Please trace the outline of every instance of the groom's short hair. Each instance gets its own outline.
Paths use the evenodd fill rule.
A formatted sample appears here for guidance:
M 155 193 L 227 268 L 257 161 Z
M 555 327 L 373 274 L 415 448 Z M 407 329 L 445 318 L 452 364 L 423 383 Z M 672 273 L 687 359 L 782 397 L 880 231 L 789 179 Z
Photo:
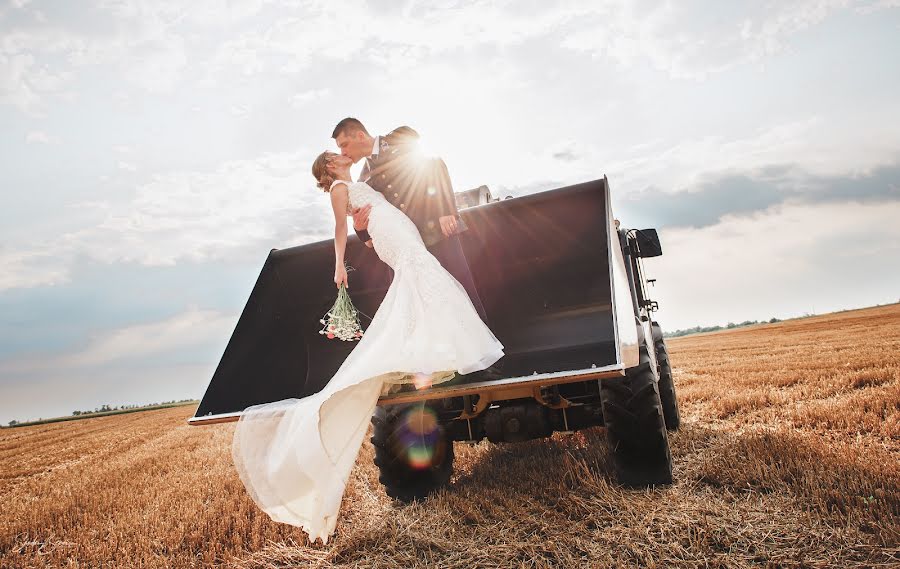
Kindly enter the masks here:
M 332 134 L 332 138 L 336 139 L 341 133 L 347 134 L 351 134 L 357 131 L 362 131 L 369 137 L 369 134 L 366 128 L 357 118 L 347 117 L 340 121 L 336 126 Z

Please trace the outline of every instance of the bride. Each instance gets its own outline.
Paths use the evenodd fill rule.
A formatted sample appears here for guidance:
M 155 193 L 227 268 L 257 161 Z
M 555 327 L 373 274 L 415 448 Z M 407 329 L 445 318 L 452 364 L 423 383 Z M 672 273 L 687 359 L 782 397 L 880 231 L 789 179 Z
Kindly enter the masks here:
M 319 537 L 325 542 L 334 532 L 342 495 L 378 399 L 389 383 L 418 383 L 424 375 L 434 384 L 449 380 L 457 373 L 466 374 L 488 368 L 503 356 L 503 346 L 480 318 L 462 285 L 428 252 L 414 223 L 365 182 L 351 182 L 351 158 L 325 151 L 315 161 L 311 170 L 319 188 L 329 193 L 335 217 L 335 284 L 349 286 L 344 260 L 349 209 L 371 205 L 368 228 L 376 254 L 394 270 L 394 277 L 384 299 L 358 344 L 322 391 L 301 399 L 290 399 L 246 408 L 235 429 L 232 454 L 239 476 L 255 503 L 275 521 L 302 527 L 313 541 Z

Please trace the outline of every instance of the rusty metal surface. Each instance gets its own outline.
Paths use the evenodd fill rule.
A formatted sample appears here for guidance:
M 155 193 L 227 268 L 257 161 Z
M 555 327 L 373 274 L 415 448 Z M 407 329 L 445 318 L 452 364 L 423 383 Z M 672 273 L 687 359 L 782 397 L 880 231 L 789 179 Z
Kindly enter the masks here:
M 395 393 L 383 396 L 378 401 L 378 405 L 390 405 L 440 399 L 467 395 L 497 392 L 501 394 L 505 391 L 513 389 L 523 389 L 527 391 L 546 386 L 592 380 L 601 380 L 624 375 L 624 370 L 619 364 L 597 368 L 593 368 L 585 370 L 551 373 L 448 386 L 439 386 L 423 390 Z M 192 417 L 188 422 L 192 425 L 207 425 L 239 421 L 241 412 Z M 494 401 L 502 399 L 492 398 Z

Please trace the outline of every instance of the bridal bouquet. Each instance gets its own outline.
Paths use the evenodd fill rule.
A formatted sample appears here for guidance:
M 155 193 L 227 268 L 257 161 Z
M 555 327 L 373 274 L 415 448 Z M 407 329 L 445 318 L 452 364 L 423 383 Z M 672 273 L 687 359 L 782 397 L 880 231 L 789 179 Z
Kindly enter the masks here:
M 318 332 L 330 339 L 338 339 L 346 341 L 358 340 L 364 335 L 359 320 L 359 313 L 353 304 L 345 286 L 342 284 L 338 292 L 337 298 L 333 306 L 319 322 L 325 327 Z

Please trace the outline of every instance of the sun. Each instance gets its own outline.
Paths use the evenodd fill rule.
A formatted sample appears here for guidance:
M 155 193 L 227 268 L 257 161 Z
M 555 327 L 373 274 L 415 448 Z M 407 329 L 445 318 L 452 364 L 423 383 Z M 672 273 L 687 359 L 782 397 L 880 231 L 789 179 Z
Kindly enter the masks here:
M 428 158 L 441 157 L 442 155 L 439 149 L 434 146 L 431 138 L 425 137 L 420 137 L 417 142 L 414 151 L 415 154 L 422 158 Z

